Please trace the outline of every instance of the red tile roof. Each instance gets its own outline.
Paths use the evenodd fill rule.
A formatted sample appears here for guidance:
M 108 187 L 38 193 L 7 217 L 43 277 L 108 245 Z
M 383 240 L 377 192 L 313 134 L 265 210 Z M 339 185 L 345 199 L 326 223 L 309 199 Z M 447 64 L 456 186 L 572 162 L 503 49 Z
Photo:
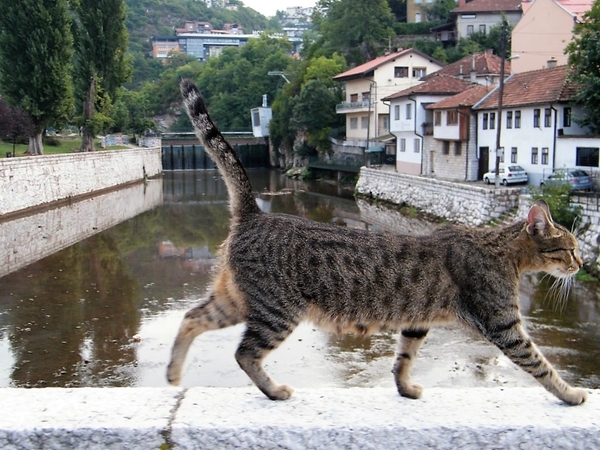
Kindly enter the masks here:
M 504 107 L 524 106 L 557 102 L 565 102 L 570 100 L 576 91 L 576 87 L 567 80 L 568 70 L 568 66 L 564 65 L 550 68 L 526 72 L 516 74 L 507 79 L 504 84 L 503 103 Z M 497 107 L 498 103 L 498 88 L 480 103 L 474 109 L 488 109 Z
M 501 58 L 493 54 L 492 50 L 475 53 L 465 57 L 460 60 L 450 64 L 431 74 L 430 74 L 421 79 L 425 80 L 437 74 L 444 74 L 459 77 L 468 77 L 471 71 L 474 69 L 479 76 L 489 74 L 498 76 L 500 72 Z M 505 74 L 511 74 L 511 66 L 510 61 L 505 61 Z
M 404 97 L 415 94 L 448 95 L 453 95 L 463 91 L 473 85 L 472 83 L 447 75 L 441 74 L 430 78 L 428 80 L 422 83 L 403 90 L 388 96 L 382 99 L 384 101 Z
M 583 18 L 583 14 L 591 9 L 594 2 L 594 0 L 556 0 L 557 3 L 570 12 L 576 17 L 580 20 Z
M 494 12 L 507 11 L 512 12 L 517 11 L 521 11 L 521 0 L 473 0 L 465 4 L 461 5 L 451 11 L 454 13 Z
M 447 109 L 461 107 L 461 106 L 470 107 L 474 105 L 490 92 L 494 88 L 493 86 L 471 85 L 473 86 L 464 91 L 455 95 L 435 103 L 424 106 L 427 109 Z
M 373 71 L 379 67 L 402 56 L 411 54 L 412 53 L 420 55 L 425 58 L 438 64 L 442 67 L 444 64 L 417 50 L 412 48 L 410 48 L 379 57 L 333 77 L 334 81 L 343 81 L 371 76 Z

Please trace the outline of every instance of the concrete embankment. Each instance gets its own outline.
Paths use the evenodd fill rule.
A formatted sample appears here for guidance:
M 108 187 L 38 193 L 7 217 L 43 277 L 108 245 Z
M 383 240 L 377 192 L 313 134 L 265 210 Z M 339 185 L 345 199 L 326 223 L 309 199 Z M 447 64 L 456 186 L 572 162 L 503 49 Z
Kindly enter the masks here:
M 3 389 L 0 411 L 0 448 L 7 450 L 18 449 L 242 449 L 378 449 L 395 448 L 418 449 L 600 449 L 600 391 L 590 391 L 588 402 L 576 407 L 568 407 L 541 388 L 428 389 L 421 400 L 401 399 L 393 389 L 380 388 L 362 389 L 298 389 L 292 399 L 282 402 L 269 401 L 255 387 L 226 389 L 217 388 L 153 388 Z
M 0 206 L 0 218 L 16 213 L 29 211 L 35 208 L 47 206 L 60 202 L 156 176 L 162 174 L 161 149 L 157 147 L 86 153 L 9 158 L 0 159 L 0 191 L 2 195 Z

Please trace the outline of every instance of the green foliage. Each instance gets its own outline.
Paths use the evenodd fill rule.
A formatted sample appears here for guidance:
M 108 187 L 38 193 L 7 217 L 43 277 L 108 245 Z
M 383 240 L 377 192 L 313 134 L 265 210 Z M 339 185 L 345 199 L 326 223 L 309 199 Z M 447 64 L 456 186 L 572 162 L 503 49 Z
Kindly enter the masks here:
M 440 24 L 437 22 L 421 22 L 417 23 L 413 22 L 409 23 L 400 22 L 396 22 L 393 26 L 396 35 L 402 36 L 403 35 L 427 35 L 431 34 L 431 28 Z
M 394 17 L 388 4 L 387 0 L 320 0 L 317 4 L 316 12 L 312 14 L 315 28 L 321 35 L 324 49 L 329 56 L 337 51 L 344 55 L 349 64 L 361 64 L 374 58 L 387 48 L 389 39 L 394 37 L 393 25 Z
M 566 46 L 565 53 L 569 55 L 568 60 L 571 70 L 571 80 L 580 87 L 574 98 L 575 102 L 582 106 L 585 111 L 585 116 L 575 118 L 581 126 L 588 127 L 594 133 L 600 133 L 600 3 L 595 1 L 590 10 L 585 13 L 582 21 L 575 24 L 573 40 Z
M 560 184 L 558 185 L 548 186 L 532 189 L 532 201 L 543 200 L 549 205 L 553 220 L 570 230 L 573 229 L 581 213 L 581 207 L 571 204 L 570 199 L 571 190 L 569 184 Z
M 10 104 L 20 106 L 31 115 L 35 129 L 33 133 L 40 134 L 48 122 L 58 125 L 65 123 L 72 110 L 73 92 L 71 80 L 72 38 L 67 0 L 23 0 L 18 2 L 10 1 L 0 1 L 0 84 L 2 93 Z
M 433 3 L 425 5 L 422 8 L 426 15 L 428 20 L 431 21 L 441 23 L 447 23 L 450 19 L 452 10 L 456 8 L 456 2 L 453 0 L 438 0 Z

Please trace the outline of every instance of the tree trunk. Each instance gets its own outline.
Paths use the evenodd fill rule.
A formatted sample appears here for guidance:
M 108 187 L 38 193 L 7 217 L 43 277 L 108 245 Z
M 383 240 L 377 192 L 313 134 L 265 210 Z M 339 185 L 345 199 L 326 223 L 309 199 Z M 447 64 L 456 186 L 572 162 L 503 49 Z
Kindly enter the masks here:
M 27 155 L 35 156 L 36 155 L 43 155 L 43 149 L 42 136 L 43 130 L 38 132 L 33 136 L 29 136 L 29 140 L 28 149 L 26 152 Z
M 93 121 L 95 110 L 96 84 L 96 77 L 95 75 L 91 78 L 87 96 L 84 102 L 83 109 L 83 119 L 84 123 L 82 133 L 82 143 L 81 152 L 88 152 L 95 151 L 94 142 L 94 132 Z

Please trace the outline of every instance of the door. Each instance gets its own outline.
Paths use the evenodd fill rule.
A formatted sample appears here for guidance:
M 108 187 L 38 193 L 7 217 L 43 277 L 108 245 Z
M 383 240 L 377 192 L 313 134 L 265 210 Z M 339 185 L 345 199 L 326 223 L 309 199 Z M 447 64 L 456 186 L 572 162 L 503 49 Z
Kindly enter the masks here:
M 489 147 L 479 147 L 479 159 L 478 176 L 478 180 L 482 180 L 484 174 L 489 171 Z

